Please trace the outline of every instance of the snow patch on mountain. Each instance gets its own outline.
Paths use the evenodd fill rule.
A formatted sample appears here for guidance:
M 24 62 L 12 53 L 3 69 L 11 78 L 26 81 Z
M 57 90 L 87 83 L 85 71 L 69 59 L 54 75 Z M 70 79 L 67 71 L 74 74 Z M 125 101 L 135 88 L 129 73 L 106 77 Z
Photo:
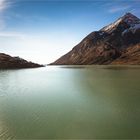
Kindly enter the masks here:
M 122 32 L 122 36 L 124 36 L 126 33 L 131 32 L 132 32 L 134 35 L 136 31 L 140 29 L 140 24 L 136 24 L 127 29 Z
M 116 21 L 115 22 L 110 24 L 107 26 L 106 26 L 100 30 L 108 33 L 111 33 L 118 27 L 120 23 L 125 23 L 128 27 L 128 30 L 130 27 L 132 31 L 133 30 L 134 33 L 136 29 L 139 28 L 138 24 L 140 24 L 140 19 L 135 16 L 134 15 L 130 13 L 126 13 L 125 15 L 121 17 Z M 123 35 L 127 30 L 127 29 L 125 29 Z
M 102 31 L 110 33 L 114 31 L 117 25 L 119 25 L 119 23 L 120 23 L 122 19 L 121 18 L 119 19 L 115 22 L 110 24 L 107 26 L 106 26 L 100 30 Z
M 136 24 L 139 24 L 140 22 L 139 18 L 138 18 L 132 14 L 131 13 L 127 13 L 123 18 L 122 16 L 122 20 L 129 25 L 132 26 Z

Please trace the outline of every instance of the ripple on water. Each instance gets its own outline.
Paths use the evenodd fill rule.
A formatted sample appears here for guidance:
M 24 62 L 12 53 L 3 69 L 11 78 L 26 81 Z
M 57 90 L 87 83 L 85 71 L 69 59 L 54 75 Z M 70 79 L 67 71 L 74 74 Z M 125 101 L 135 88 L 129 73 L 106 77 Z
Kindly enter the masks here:
M 9 140 L 13 139 L 13 136 L 8 132 L 10 132 L 8 127 L 6 125 L 1 119 L 0 121 L 0 140 Z

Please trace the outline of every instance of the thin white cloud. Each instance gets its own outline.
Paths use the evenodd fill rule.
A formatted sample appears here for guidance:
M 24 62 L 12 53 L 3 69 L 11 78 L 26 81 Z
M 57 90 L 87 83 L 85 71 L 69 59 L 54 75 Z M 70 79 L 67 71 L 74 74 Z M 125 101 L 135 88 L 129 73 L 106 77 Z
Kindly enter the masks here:
M 0 12 L 4 10 L 7 6 L 6 5 L 6 1 L 4 0 L 0 0 Z
M 25 37 L 25 35 L 21 33 L 15 32 L 0 32 L 0 37 L 2 38 L 6 38 L 7 36 L 7 38 L 11 37 L 9 38 L 13 37 L 20 38 L 20 39 L 24 39 Z
M 14 0 L 13 1 L 7 0 L 0 0 L 0 30 L 4 29 L 6 25 L 4 17 L 4 11 L 10 7 L 11 7 L 14 1 Z
M 9 7 L 12 3 L 11 1 L 7 0 L 0 0 L 0 12 L 2 12 Z
M 125 5 L 127 6 L 122 5 L 124 6 L 116 6 L 112 7 L 107 11 L 110 13 L 115 13 L 128 10 L 132 7 L 129 5 Z

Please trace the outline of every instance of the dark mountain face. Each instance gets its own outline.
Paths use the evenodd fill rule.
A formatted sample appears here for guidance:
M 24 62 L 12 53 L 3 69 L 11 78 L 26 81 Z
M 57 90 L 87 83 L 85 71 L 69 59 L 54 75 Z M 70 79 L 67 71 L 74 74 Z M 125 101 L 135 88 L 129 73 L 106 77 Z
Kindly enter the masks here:
M 138 45 L 133 45 L 129 47 L 123 52 L 122 51 L 122 55 L 118 58 L 114 60 L 111 64 L 123 64 L 136 65 L 140 65 L 140 44 L 136 44 Z
M 6 54 L 2 53 L 0 53 L 0 69 L 13 69 L 26 68 L 30 68 L 43 67 L 43 65 L 40 65 L 35 63 L 29 62 L 21 58 L 17 57 L 12 57 Z
M 132 49 L 130 50 L 134 50 L 132 46 L 137 44 L 140 43 L 140 19 L 130 13 L 127 13 L 116 21 L 98 31 L 93 32 L 91 33 L 86 37 L 77 45 L 69 52 L 51 64 L 54 65 L 79 65 L 86 64 L 84 65 L 91 64 L 110 64 L 115 60 L 121 57 L 127 50 L 131 45 Z M 140 57 L 136 58 L 140 60 Z

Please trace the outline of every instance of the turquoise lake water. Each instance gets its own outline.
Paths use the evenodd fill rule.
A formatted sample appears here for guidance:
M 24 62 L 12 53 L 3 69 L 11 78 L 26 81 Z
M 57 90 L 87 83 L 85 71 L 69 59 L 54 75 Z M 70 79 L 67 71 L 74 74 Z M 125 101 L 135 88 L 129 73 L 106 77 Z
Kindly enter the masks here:
M 0 140 L 15 139 L 87 139 L 124 139 L 140 138 L 140 66 L 62 66 L 64 67 L 56 66 L 46 66 L 48 67 L 33 69 L 11 70 L 0 70 Z

